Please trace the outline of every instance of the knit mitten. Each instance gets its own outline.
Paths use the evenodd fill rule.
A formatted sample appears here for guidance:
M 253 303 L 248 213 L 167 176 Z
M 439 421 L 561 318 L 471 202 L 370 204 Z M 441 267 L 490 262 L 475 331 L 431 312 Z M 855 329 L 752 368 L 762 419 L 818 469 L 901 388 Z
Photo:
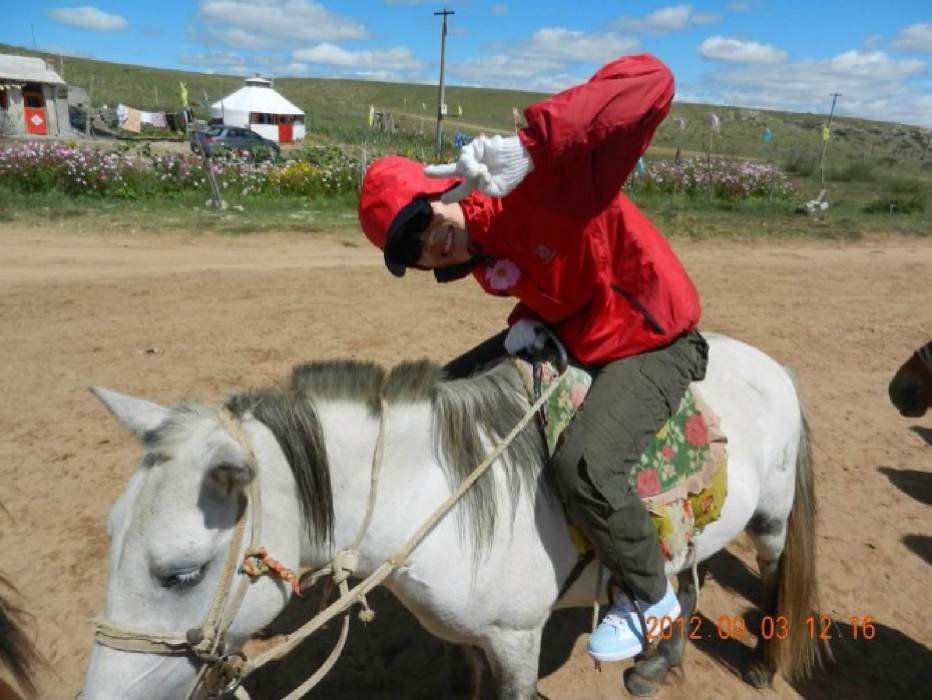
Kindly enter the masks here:
M 504 137 L 497 135 L 491 138 L 481 135 L 463 147 L 456 163 L 441 165 L 430 165 L 425 167 L 424 172 L 428 177 L 446 178 L 458 176 L 464 178 L 460 184 L 442 196 L 442 201 L 449 203 L 459 201 L 476 189 L 490 196 L 503 197 L 513 190 L 534 167 L 526 148 L 517 136 Z

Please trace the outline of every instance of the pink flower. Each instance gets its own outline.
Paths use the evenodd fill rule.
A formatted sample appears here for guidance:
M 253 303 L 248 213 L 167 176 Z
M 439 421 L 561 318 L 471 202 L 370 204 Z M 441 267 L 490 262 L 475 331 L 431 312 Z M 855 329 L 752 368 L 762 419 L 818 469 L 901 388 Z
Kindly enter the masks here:
M 492 288 L 498 291 L 504 291 L 514 286 L 521 274 L 519 268 L 510 260 L 505 259 L 503 260 L 498 260 L 493 266 L 486 269 L 486 279 Z
M 661 454 L 665 461 L 670 461 L 672 458 L 674 453 L 672 448 L 669 444 L 665 444 L 661 449 Z
M 636 486 L 638 494 L 642 497 L 651 496 L 659 493 L 660 487 L 659 479 L 656 470 L 652 469 L 646 469 L 638 473 L 636 479 Z
M 574 409 L 578 409 L 587 395 L 588 389 L 584 384 L 579 383 L 573 384 L 570 390 L 570 401 L 574 408 Z
M 694 413 L 685 421 L 685 432 L 687 440 L 691 446 L 698 447 L 707 444 L 709 440 L 708 430 L 705 422 L 700 413 Z

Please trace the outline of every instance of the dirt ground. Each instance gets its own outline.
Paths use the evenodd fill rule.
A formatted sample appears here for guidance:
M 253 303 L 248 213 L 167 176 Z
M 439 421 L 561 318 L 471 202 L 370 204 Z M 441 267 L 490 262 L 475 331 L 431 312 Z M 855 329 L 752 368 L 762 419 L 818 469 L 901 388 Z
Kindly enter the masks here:
M 103 606 L 106 554 L 105 515 L 134 467 L 140 450 L 86 390 L 97 384 L 164 403 L 190 397 L 219 402 L 230 389 L 271 384 L 300 361 L 336 357 L 369 358 L 385 364 L 425 356 L 443 361 L 500 328 L 510 304 L 487 296 L 468 281 L 439 288 L 425 276 L 413 274 L 398 282 L 383 270 L 378 252 L 345 239 L 269 234 L 250 236 L 103 234 L 7 224 L 0 226 L 0 500 L 0 569 L 14 580 L 35 620 L 34 631 L 49 666 L 39 672 L 42 699 L 72 699 L 79 692 L 92 638 L 91 620 Z M 684 672 L 670 682 L 660 698 L 932 698 L 932 626 L 929 567 L 932 563 L 932 418 L 902 419 L 888 402 L 885 387 L 896 368 L 932 331 L 929 291 L 932 240 L 877 239 L 858 243 L 674 241 L 703 296 L 703 326 L 755 344 L 797 372 L 813 432 L 820 511 L 818 547 L 822 611 L 833 618 L 837 662 L 809 682 L 790 684 L 779 678 L 772 691 L 754 692 L 736 674 L 754 640 L 718 640 L 713 631 L 718 616 L 741 614 L 758 602 L 751 546 L 742 538 L 713 559 L 700 606 L 709 638 L 688 648 Z M 386 594 L 375 597 L 376 621 L 366 629 L 354 622 L 350 646 L 333 673 L 312 698 L 444 698 L 456 657 Z M 584 651 L 589 610 L 557 613 L 548 626 L 541 660 L 540 691 L 552 700 L 622 697 L 619 663 L 595 672 Z M 329 649 L 321 640 L 251 683 L 255 698 L 278 698 Z M 871 615 L 875 634 L 869 641 L 853 626 Z M 292 621 L 310 613 L 313 601 L 288 609 Z

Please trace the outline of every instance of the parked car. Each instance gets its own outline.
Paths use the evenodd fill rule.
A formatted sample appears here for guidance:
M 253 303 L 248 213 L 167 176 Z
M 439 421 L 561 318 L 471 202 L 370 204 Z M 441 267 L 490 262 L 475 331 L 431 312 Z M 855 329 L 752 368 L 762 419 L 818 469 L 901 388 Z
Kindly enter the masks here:
M 265 138 L 250 129 L 220 125 L 214 125 L 192 133 L 190 145 L 192 151 L 197 154 L 206 152 L 208 156 L 229 151 L 240 153 L 247 152 L 254 156 L 259 157 L 264 154 L 277 159 L 280 155 L 280 146 L 275 142 Z

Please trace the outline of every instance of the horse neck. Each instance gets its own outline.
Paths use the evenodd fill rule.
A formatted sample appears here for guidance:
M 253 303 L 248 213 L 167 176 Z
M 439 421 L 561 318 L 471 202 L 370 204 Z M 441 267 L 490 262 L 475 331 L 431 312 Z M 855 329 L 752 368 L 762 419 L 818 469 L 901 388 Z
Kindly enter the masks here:
M 435 455 L 430 404 L 425 402 L 386 407 L 384 422 L 384 447 L 376 488 L 372 516 L 358 547 L 360 558 L 359 575 L 365 575 L 398 551 L 411 535 L 450 492 Z M 354 547 L 365 519 L 371 493 L 373 461 L 380 427 L 379 417 L 370 414 L 363 404 L 327 403 L 318 406 L 328 457 L 334 508 L 334 537 L 332 550 L 324 551 L 318 547 L 307 553 L 311 567 L 328 563 L 334 552 Z

